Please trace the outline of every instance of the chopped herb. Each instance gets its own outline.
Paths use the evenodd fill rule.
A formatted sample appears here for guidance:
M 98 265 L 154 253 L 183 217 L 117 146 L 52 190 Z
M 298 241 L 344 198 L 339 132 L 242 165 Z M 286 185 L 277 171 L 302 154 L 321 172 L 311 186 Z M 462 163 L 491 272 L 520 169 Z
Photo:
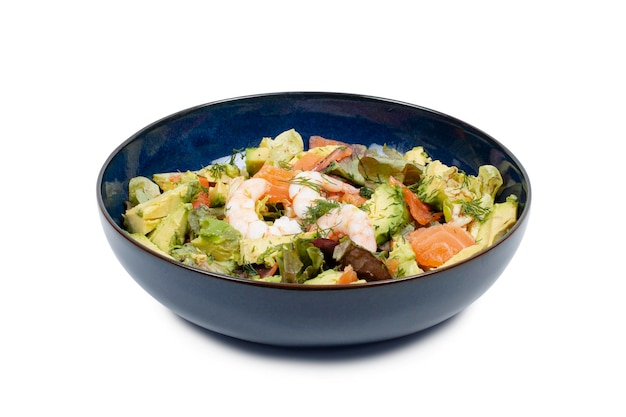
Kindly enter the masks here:
M 371 198 L 372 194 L 373 194 L 374 190 L 368 187 L 367 187 L 364 186 L 359 189 L 359 195 L 365 198 Z
M 323 186 L 307 178 L 299 177 L 298 178 L 294 178 L 288 182 L 291 184 L 304 186 L 308 187 L 319 193 L 326 190 Z
M 485 221 L 490 211 L 491 210 L 480 205 L 480 201 L 476 200 L 468 201 L 460 201 L 461 209 L 462 214 L 468 215 L 474 218 L 481 223 Z
M 242 269 L 246 277 L 258 276 L 259 275 L 253 265 L 247 262 L 243 262 L 241 266 Z
M 230 165 L 235 165 L 235 162 L 238 155 L 239 155 L 243 158 L 245 154 L 245 149 L 233 149 L 231 155 L 229 162 Z
M 314 205 L 310 206 L 302 220 L 303 225 L 310 225 L 314 224 L 323 216 L 331 211 L 331 210 L 340 206 L 338 202 L 330 200 L 316 200 Z
M 220 178 L 225 173 L 226 169 L 226 164 L 214 164 L 209 167 L 209 171 L 210 173 L 212 178 L 216 180 Z

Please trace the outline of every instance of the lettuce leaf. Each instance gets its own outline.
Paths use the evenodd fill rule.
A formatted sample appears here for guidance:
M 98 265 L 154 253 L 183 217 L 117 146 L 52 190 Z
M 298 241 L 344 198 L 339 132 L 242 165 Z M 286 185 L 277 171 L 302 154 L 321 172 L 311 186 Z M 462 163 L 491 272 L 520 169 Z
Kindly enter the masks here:
M 373 148 L 367 148 L 362 145 L 351 145 L 353 152 L 351 156 L 340 161 L 332 163 L 326 170 L 327 173 L 339 176 L 357 185 L 374 188 L 382 183 L 386 183 L 391 176 L 406 184 L 411 184 L 415 183 L 420 179 L 422 172 L 422 168 L 412 161 L 404 159 L 404 155 L 396 151 L 391 148 L 384 146 L 379 149 Z
M 319 274 L 324 263 L 324 256 L 322 251 L 308 240 L 302 239 L 297 239 L 290 243 L 283 245 L 276 258 L 282 278 L 282 282 L 293 283 L 301 283 L 314 277 Z

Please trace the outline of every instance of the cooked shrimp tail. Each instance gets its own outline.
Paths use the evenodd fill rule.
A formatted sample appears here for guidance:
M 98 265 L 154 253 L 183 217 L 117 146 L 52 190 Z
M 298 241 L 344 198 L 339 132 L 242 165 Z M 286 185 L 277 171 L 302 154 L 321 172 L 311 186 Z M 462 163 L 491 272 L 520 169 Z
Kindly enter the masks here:
M 283 216 L 272 224 L 267 223 L 259 214 L 256 209 L 258 201 L 264 197 L 269 191 L 271 187 L 270 183 L 264 179 L 260 178 L 252 178 L 236 183 L 231 190 L 226 203 L 225 214 L 226 220 L 246 238 L 257 238 L 300 233 L 301 229 L 297 221 Z
M 344 236 L 348 236 L 353 242 L 372 252 L 376 251 L 377 247 L 374 229 L 367 214 L 362 210 L 351 204 L 343 204 L 338 207 L 331 210 L 326 214 L 319 218 L 313 227 L 314 230 L 317 230 L 337 238 Z

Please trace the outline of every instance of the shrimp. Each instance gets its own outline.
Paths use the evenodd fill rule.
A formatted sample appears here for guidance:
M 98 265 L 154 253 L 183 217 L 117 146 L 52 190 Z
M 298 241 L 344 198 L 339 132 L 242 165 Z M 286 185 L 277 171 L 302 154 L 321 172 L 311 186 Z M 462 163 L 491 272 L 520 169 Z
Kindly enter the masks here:
M 376 252 L 377 246 L 374 229 L 366 212 L 351 204 L 343 204 L 338 207 L 331 210 L 326 214 L 320 217 L 314 226 L 318 230 L 328 230 L 332 233 L 340 236 L 346 235 L 355 243 L 372 252 Z
M 353 194 L 358 194 L 359 190 L 355 187 L 347 183 L 342 181 L 315 171 L 304 171 L 297 174 L 294 178 L 289 188 L 289 196 L 292 201 L 293 211 L 298 218 L 302 218 L 306 216 L 308 210 L 313 205 L 315 200 L 326 200 L 322 192 L 327 192 Z
M 244 238 L 258 238 L 300 233 L 302 231 L 297 221 L 288 218 L 284 216 L 278 219 L 271 225 L 264 221 L 259 215 L 256 210 L 256 203 L 270 191 L 271 184 L 263 178 L 251 178 L 246 180 L 233 183 L 225 206 L 225 218 L 227 222 L 241 233 Z
M 256 178 L 252 178 L 243 181 L 238 184 L 232 184 L 225 207 L 225 218 L 227 222 L 241 233 L 246 238 L 256 238 L 264 236 L 269 226 L 260 218 L 256 210 L 256 204 L 259 199 L 269 191 L 270 183 L 264 179 Z
M 302 232 L 302 229 L 297 221 L 286 216 L 282 216 L 275 220 L 273 224 L 269 228 L 267 234 L 271 236 L 277 236 L 297 234 Z

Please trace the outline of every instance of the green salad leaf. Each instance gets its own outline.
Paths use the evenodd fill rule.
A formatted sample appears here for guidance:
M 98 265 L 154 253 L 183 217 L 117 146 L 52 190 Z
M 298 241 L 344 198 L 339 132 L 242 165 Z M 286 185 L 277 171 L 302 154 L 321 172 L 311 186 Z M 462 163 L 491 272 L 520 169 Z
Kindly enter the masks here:
M 310 242 L 310 240 L 298 238 L 291 242 L 282 246 L 280 251 L 276 257 L 280 273 L 283 282 L 292 283 L 302 283 L 316 276 L 321 270 L 324 263 L 324 256 L 322 251 Z
M 326 172 L 332 174 L 342 177 L 358 185 L 373 189 L 379 185 L 387 182 L 390 176 L 392 176 L 401 182 L 408 184 L 416 183 L 420 178 L 423 168 L 413 161 L 405 159 L 401 153 L 385 145 L 381 149 L 372 148 L 368 148 L 362 145 L 351 145 L 353 152 L 351 156 L 330 164 Z

